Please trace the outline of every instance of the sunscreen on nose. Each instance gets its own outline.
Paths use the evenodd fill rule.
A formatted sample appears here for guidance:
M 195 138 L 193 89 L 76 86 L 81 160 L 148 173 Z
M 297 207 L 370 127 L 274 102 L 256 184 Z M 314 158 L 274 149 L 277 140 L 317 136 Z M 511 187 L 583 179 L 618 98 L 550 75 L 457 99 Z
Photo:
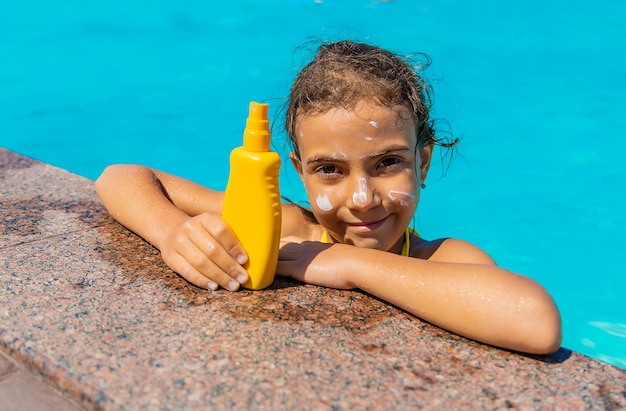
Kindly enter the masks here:
M 270 133 L 268 117 L 268 105 L 251 102 L 243 140 L 243 146 L 235 148 L 230 154 L 230 174 L 223 200 L 222 216 L 236 235 L 248 255 L 248 260 L 244 267 L 249 275 L 249 279 L 242 287 L 254 290 L 266 288 L 273 282 L 277 265 L 281 226 L 281 208 L 279 188 L 279 180 L 280 158 L 278 154 L 270 150 Z
M 353 204 L 357 207 L 364 207 L 367 203 L 367 180 L 364 178 L 359 178 L 358 183 L 359 181 L 359 186 L 357 191 L 353 193 Z

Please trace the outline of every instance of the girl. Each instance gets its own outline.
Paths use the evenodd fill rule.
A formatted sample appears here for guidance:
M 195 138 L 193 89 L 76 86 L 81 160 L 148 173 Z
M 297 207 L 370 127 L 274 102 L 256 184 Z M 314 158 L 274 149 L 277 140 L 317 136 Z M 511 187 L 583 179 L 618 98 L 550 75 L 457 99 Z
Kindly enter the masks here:
M 423 80 L 404 59 L 378 47 L 346 41 L 321 46 L 315 58 L 298 75 L 292 87 L 286 113 L 286 129 L 293 146 L 290 158 L 304 185 L 311 206 L 310 210 L 291 204 L 283 204 L 282 241 L 277 273 L 303 282 L 342 289 L 361 289 L 440 327 L 475 340 L 513 350 L 541 354 L 554 352 L 560 347 L 561 337 L 560 315 L 550 295 L 536 282 L 501 268 L 482 250 L 464 241 L 450 238 L 428 241 L 409 229 L 429 169 L 433 145 L 443 143 L 435 137 L 429 114 L 429 96 Z M 243 266 L 248 256 L 221 216 L 223 194 L 177 177 L 142 166 L 118 165 L 108 167 L 96 182 L 96 189 L 107 209 L 117 220 L 158 248 L 169 267 L 195 285 L 213 290 L 220 286 L 235 292 L 248 278 Z

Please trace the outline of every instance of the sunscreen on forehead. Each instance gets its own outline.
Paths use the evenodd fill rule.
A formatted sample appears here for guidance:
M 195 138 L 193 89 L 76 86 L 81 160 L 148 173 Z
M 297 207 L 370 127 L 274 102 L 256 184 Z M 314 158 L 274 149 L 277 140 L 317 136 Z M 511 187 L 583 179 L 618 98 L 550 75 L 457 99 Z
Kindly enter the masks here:
M 224 195 L 222 210 L 222 216 L 234 232 L 248 255 L 248 260 L 244 266 L 250 278 L 242 287 L 254 290 L 266 288 L 273 282 L 277 265 L 281 226 L 281 207 L 278 181 L 280 165 L 280 158 L 277 153 L 270 151 L 270 133 L 268 117 L 268 105 L 251 102 L 243 140 L 243 146 L 235 148 L 230 155 L 230 175 Z

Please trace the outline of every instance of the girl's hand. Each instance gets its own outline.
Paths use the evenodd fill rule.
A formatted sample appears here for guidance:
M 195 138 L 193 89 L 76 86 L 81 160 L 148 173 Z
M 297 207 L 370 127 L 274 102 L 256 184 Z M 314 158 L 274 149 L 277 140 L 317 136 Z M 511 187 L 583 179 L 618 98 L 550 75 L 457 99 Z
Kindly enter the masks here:
M 214 290 L 221 286 L 234 292 L 249 279 L 248 274 L 242 266 L 248 259 L 243 248 L 224 220 L 218 215 L 205 213 L 184 219 L 172 226 L 159 243 L 159 248 L 162 254 L 162 258 L 169 267 L 190 282 L 200 287 Z
M 276 274 L 291 277 L 302 282 L 339 289 L 350 289 L 355 288 L 344 274 L 341 262 L 347 258 L 346 247 L 352 247 L 347 245 L 322 243 L 315 241 L 306 241 L 297 237 L 286 237 L 281 240 L 281 246 Z

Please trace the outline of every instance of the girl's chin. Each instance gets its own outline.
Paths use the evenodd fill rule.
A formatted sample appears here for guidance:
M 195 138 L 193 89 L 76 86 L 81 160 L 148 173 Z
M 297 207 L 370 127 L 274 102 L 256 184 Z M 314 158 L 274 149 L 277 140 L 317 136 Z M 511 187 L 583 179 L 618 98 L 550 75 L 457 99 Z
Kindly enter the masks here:
M 345 224 L 337 228 L 340 230 L 334 231 L 337 239 L 346 244 L 353 245 L 358 247 L 388 251 L 395 248 L 405 231 L 398 232 L 397 218 L 393 218 L 391 215 L 384 219 L 368 224 Z
M 348 235 L 345 237 L 345 243 L 353 245 L 362 248 L 374 249 L 384 251 L 391 251 L 398 242 L 398 238 L 393 238 L 393 239 L 388 236 L 381 237 L 379 236 L 367 236 L 365 237 L 357 235 Z

